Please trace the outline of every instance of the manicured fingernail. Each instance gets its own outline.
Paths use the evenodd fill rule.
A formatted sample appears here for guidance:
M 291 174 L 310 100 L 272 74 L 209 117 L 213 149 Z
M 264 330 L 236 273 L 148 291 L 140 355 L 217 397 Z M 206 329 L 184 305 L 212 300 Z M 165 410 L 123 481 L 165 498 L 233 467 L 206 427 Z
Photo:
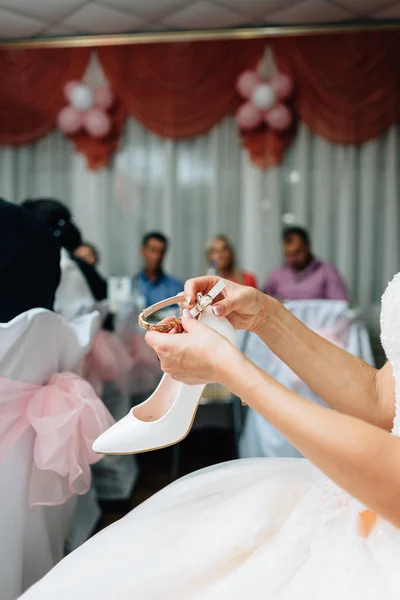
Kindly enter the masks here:
M 190 296 L 186 296 L 186 303 L 190 306 L 192 302 L 191 299 L 191 297 Z
M 187 319 L 191 319 L 193 318 L 189 311 L 190 310 L 184 309 L 182 314 L 182 318 Z
M 212 313 L 213 311 L 214 315 L 219 316 L 223 314 L 224 310 L 222 306 L 218 305 L 212 307 Z

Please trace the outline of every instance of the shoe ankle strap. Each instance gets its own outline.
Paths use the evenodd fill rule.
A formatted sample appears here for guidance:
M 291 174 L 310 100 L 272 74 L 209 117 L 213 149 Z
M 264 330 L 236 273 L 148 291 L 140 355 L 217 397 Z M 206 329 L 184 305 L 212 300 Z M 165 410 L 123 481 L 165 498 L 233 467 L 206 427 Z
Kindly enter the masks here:
M 146 321 L 147 318 L 158 311 L 173 305 L 182 303 L 184 300 L 184 293 L 182 292 L 177 295 L 166 299 L 154 304 L 147 308 L 139 315 L 138 320 L 140 327 L 148 331 L 157 331 L 163 333 L 167 333 L 177 326 L 181 325 L 181 318 L 175 318 L 169 322 L 158 324 L 151 324 Z M 196 305 L 190 310 L 191 315 L 196 318 L 204 311 L 222 291 L 225 287 L 225 281 L 221 280 L 205 295 L 198 294 Z
M 140 327 L 148 331 L 157 331 L 163 333 L 167 333 L 177 326 L 181 324 L 181 318 L 176 318 L 166 323 L 158 324 L 151 324 L 146 321 L 147 318 L 153 314 L 163 309 L 173 305 L 182 303 L 184 299 L 184 294 L 182 292 L 177 295 L 166 299 L 156 303 L 147 308 L 139 315 L 138 320 Z

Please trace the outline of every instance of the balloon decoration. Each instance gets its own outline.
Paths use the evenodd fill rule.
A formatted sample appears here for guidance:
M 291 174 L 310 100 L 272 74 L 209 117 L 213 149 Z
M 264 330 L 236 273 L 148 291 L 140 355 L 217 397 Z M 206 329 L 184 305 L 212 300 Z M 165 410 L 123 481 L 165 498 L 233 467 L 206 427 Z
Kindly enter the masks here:
M 276 95 L 274 89 L 269 84 L 265 83 L 260 83 L 254 90 L 251 97 L 251 100 L 256 107 L 261 110 L 266 111 L 272 108 L 276 103 Z
M 282 104 L 278 104 L 265 114 L 265 121 L 269 126 L 272 129 L 276 131 L 283 131 L 289 128 L 292 122 L 292 115 L 290 111 L 286 105 Z
M 237 121 L 242 129 L 253 129 L 259 126 L 263 121 L 263 114 L 251 101 L 247 101 L 247 102 L 241 105 L 238 110 L 236 114 Z
M 59 128 L 67 135 L 74 135 L 81 129 L 82 125 L 82 120 L 80 112 L 71 106 L 66 106 L 59 112 L 57 120 Z
M 79 85 L 71 86 L 69 98 L 71 105 L 77 110 L 82 112 L 90 109 L 93 105 L 93 95 L 91 89 L 87 86 L 83 84 L 77 84 Z
M 261 83 L 261 79 L 256 71 L 248 69 L 241 73 L 237 80 L 236 84 L 236 88 L 239 94 L 246 99 L 250 99 L 255 88 Z
M 272 131 L 281 132 L 287 130 L 291 125 L 293 121 L 293 114 L 284 102 L 289 99 L 293 92 L 294 88 L 293 80 L 287 75 L 279 72 L 274 75 L 270 80 L 266 81 L 261 78 L 257 71 L 248 69 L 241 73 L 238 78 L 236 84 L 237 92 L 247 101 L 238 108 L 236 115 L 236 119 L 240 129 L 249 131 L 257 128 L 263 123 L 269 127 Z
M 95 106 L 103 109 L 107 111 L 111 109 L 114 103 L 114 97 L 113 93 L 111 89 L 107 87 L 99 87 L 94 90 L 93 95 L 93 102 Z
M 106 137 L 109 133 L 111 128 L 111 121 L 108 115 L 100 108 L 92 108 L 85 113 L 83 117 L 83 124 L 87 132 L 92 136 L 96 138 L 102 138 Z
M 99 87 L 93 90 L 90 87 L 79 81 L 68 81 L 64 88 L 64 95 L 69 104 L 61 109 L 58 115 L 57 120 L 58 127 L 68 136 L 74 135 L 85 130 L 87 134 L 93 138 L 102 139 L 106 137 L 110 134 L 112 127 L 112 120 L 108 113 L 113 107 L 115 102 L 115 98 L 112 90 L 108 87 Z

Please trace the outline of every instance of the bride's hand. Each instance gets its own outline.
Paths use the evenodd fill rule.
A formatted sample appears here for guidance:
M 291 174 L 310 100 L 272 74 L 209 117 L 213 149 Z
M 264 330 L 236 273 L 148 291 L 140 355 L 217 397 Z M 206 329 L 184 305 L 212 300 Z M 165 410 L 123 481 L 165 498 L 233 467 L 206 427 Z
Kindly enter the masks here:
M 212 308 L 215 315 L 227 317 L 236 330 L 245 330 L 256 331 L 260 322 L 267 318 L 271 311 L 278 302 L 274 299 L 253 288 L 247 286 L 243 286 L 228 280 L 224 280 L 225 288 L 221 294 L 215 299 Z M 214 276 L 205 276 L 188 280 L 185 285 L 185 293 L 186 305 L 189 309 L 195 304 L 198 293 L 207 294 L 221 278 Z
M 213 383 L 220 383 L 224 369 L 235 360 L 235 355 L 241 356 L 239 352 L 227 339 L 210 328 L 198 322 L 189 315 L 188 311 L 184 311 L 182 322 L 183 329 L 189 334 L 180 334 L 174 335 L 156 332 L 148 332 L 145 337 L 146 342 L 156 353 L 160 361 L 162 370 L 172 376 L 172 378 L 190 385 Z

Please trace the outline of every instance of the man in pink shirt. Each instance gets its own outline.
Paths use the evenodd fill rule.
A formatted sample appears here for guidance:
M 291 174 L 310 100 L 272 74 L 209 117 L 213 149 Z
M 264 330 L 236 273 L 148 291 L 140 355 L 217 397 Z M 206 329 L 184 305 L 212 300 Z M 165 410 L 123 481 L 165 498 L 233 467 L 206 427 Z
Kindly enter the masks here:
M 346 286 L 337 269 L 329 263 L 315 258 L 312 253 L 310 240 L 308 232 L 300 227 L 292 227 L 284 230 L 282 237 L 285 260 L 285 264 L 272 272 L 265 283 L 264 292 L 282 301 L 291 300 L 321 299 L 342 300 L 349 300 Z

